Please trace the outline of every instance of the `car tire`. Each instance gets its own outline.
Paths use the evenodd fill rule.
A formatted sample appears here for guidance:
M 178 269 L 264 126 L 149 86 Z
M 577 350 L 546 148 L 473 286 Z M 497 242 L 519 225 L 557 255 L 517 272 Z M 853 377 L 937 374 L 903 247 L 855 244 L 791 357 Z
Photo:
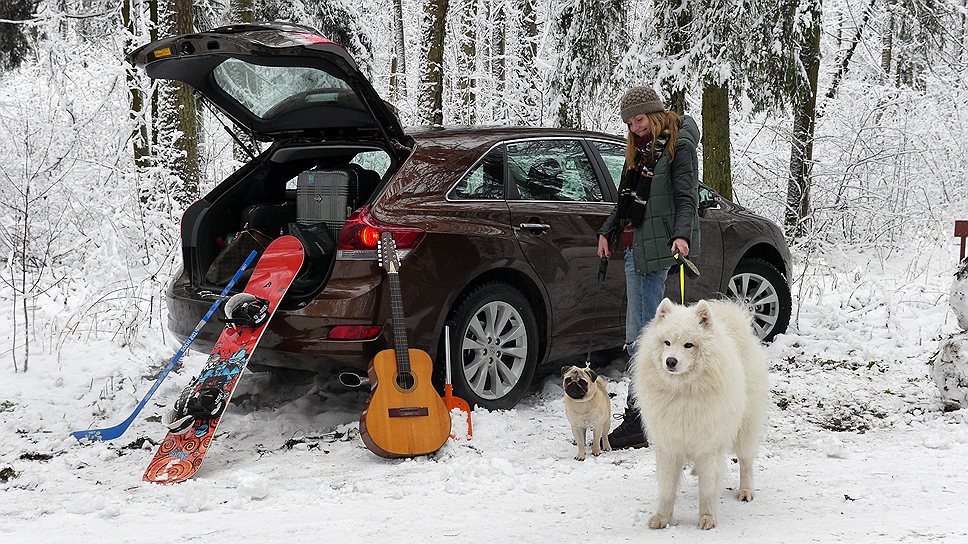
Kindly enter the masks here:
M 539 349 L 537 321 L 527 298 L 516 289 L 508 284 L 495 282 L 478 286 L 461 298 L 451 314 L 450 327 L 452 381 L 455 395 L 462 398 L 472 405 L 491 410 L 513 408 L 527 392 L 534 375 Z M 442 349 L 439 361 L 444 361 Z
M 754 316 L 753 323 L 756 334 L 765 342 L 770 342 L 779 334 L 785 332 L 789 324 L 792 307 L 791 295 L 789 285 L 777 268 L 767 261 L 757 258 L 747 258 L 740 261 L 727 284 L 727 295 L 743 303 L 752 311 Z

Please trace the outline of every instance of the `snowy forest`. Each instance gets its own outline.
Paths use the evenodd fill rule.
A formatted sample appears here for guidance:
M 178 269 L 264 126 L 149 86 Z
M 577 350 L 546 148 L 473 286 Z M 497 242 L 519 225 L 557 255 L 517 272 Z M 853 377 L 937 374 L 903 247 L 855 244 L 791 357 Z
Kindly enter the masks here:
M 155 39 L 237 23 L 281 20 L 306 25 L 345 47 L 404 125 L 510 125 L 576 128 L 625 135 L 617 104 L 625 88 L 652 85 L 671 108 L 696 118 L 703 136 L 699 152 L 702 181 L 722 195 L 782 226 L 793 257 L 791 328 L 768 347 L 771 366 L 771 423 L 758 464 L 761 502 L 740 506 L 724 491 L 723 538 L 748 542 L 948 542 L 968 538 L 963 512 L 968 410 L 951 411 L 942 403 L 929 366 L 944 339 L 958 333 L 947 306 L 961 242 L 952 233 L 954 221 L 968 219 L 968 0 L 0 0 L 0 401 L 0 532 L 17 541 L 84 541 L 112 530 L 110 541 L 142 542 L 145 518 L 169 523 L 171 542 L 192 536 L 192 513 L 214 512 L 213 530 L 231 530 L 230 514 L 257 540 L 272 541 L 288 516 L 318 519 L 312 505 L 326 505 L 329 535 L 335 541 L 377 541 L 394 531 L 395 513 L 376 523 L 364 513 L 371 504 L 413 516 L 411 542 L 446 536 L 537 542 L 600 536 L 599 526 L 614 529 L 616 537 L 641 541 L 655 497 L 652 450 L 615 452 L 578 464 L 562 413 L 561 384 L 549 377 L 516 410 L 474 413 L 474 440 L 450 441 L 435 458 L 392 463 L 372 459 L 355 434 L 361 398 L 319 382 L 292 386 L 258 374 L 240 387 L 233 417 L 206 474 L 182 489 L 134 487 L 162 429 L 156 421 L 138 420 L 125 444 L 77 445 L 67 431 L 122 420 L 181 343 L 166 329 L 165 287 L 181 265 L 179 222 L 183 211 L 249 159 L 223 126 L 232 123 L 182 85 L 152 80 L 126 61 L 127 53 Z M 704 542 L 693 525 L 695 482 L 686 488 L 677 542 Z M 624 365 L 603 369 L 616 411 L 626 395 Z M 157 412 L 187 384 L 190 375 L 172 375 L 149 410 Z M 294 540 L 315 538 L 319 525 L 294 525 Z M 595 517 L 594 504 L 613 504 L 614 517 Z M 199 367 L 206 354 L 192 354 L 185 363 Z M 791 507 L 798 510 L 798 528 L 788 526 Z M 264 150 L 266 142 L 245 140 L 242 144 Z
M 312 26 L 349 49 L 382 96 L 397 107 L 403 124 L 501 124 L 568 127 L 622 133 L 616 101 L 627 86 L 647 83 L 661 89 L 670 106 L 702 119 L 702 180 L 722 194 L 784 225 L 791 242 L 808 252 L 827 244 L 864 244 L 890 251 L 901 241 L 931 235 L 965 202 L 963 173 L 968 166 L 966 127 L 968 15 L 964 0 L 875 0 L 860 2 L 802 0 L 721 2 L 481 0 L 392 1 L 319 1 L 5 0 L 0 8 L 0 189 L 6 210 L 0 231 L 2 296 L 13 324 L 5 343 L 12 370 L 28 370 L 31 349 L 55 353 L 66 338 L 108 335 L 123 346 L 155 325 L 163 309 L 158 294 L 172 269 L 179 212 L 238 166 L 241 155 L 216 117 L 179 85 L 153 82 L 124 61 L 124 54 L 154 38 L 238 22 L 284 20 Z

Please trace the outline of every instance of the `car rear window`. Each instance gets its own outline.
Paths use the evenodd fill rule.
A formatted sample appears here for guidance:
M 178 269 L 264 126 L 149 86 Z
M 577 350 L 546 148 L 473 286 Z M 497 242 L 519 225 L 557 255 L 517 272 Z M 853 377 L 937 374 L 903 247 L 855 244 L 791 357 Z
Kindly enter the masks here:
M 305 107 L 330 105 L 365 111 L 364 107 L 355 93 L 343 79 L 316 68 L 293 66 L 269 66 L 254 64 L 235 58 L 228 58 L 213 70 L 213 77 L 218 86 L 254 115 L 262 119 L 270 119 Z

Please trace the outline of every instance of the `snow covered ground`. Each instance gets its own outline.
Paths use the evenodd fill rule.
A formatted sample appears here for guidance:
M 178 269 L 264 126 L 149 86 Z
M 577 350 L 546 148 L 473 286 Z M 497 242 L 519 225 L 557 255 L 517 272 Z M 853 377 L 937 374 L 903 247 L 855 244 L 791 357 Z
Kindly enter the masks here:
M 563 410 L 562 393 L 556 377 L 547 378 L 513 411 L 474 413 L 474 439 L 448 442 L 433 458 L 386 461 L 366 451 L 356 432 L 364 397 L 327 381 L 283 380 L 264 374 L 246 374 L 197 479 L 175 487 L 141 483 L 143 471 L 163 430 L 156 417 L 205 360 L 205 354 L 192 352 L 179 372 L 173 373 L 126 435 L 112 443 L 76 444 L 68 431 L 117 423 L 125 417 L 152 384 L 148 375 L 165 364 L 178 346 L 151 339 L 133 349 L 121 349 L 105 341 L 68 345 L 58 354 L 33 353 L 29 372 L 14 374 L 6 362 L 0 384 L 0 542 L 227 542 L 245 538 L 255 542 L 561 542 L 565 541 L 706 542 L 968 542 L 968 410 L 945 412 L 928 364 L 942 338 L 958 330 L 947 301 L 957 249 L 952 240 L 931 240 L 890 254 L 856 247 L 797 254 L 795 326 L 770 347 L 772 400 L 769 426 L 755 470 L 756 501 L 741 504 L 723 489 L 718 527 L 707 533 L 696 528 L 698 495 L 695 478 L 685 475 L 672 529 L 653 531 L 646 526 L 657 497 L 653 450 L 615 451 L 578 463 Z M 624 407 L 626 384 L 618 362 L 602 370 L 614 392 L 613 413 Z M 738 482 L 738 468 L 732 464 L 724 486 L 733 489 Z M 0 320 L 0 335 L 9 334 L 10 324 Z

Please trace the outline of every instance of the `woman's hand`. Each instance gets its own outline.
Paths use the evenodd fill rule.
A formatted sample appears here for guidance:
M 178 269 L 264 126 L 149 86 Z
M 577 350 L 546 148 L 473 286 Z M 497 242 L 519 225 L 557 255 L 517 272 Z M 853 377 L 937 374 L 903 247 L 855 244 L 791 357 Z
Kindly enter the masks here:
M 689 244 L 685 239 L 681 238 L 677 238 L 673 240 L 671 251 L 674 256 L 677 252 L 684 257 L 687 257 L 689 253 Z
M 607 238 L 603 235 L 599 235 L 598 244 L 598 256 L 602 258 L 610 258 L 611 254 Z

